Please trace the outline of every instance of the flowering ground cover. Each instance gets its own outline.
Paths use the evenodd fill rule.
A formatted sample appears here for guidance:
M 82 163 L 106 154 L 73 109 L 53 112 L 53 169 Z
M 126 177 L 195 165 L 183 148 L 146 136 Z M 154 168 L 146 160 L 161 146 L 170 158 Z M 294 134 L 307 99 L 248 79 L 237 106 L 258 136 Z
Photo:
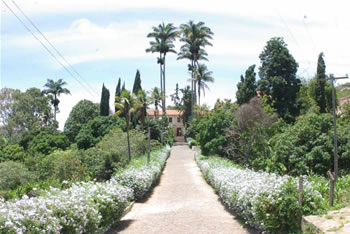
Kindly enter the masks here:
M 109 181 L 98 183 L 94 181 L 77 183 L 72 185 L 69 189 L 63 190 L 52 188 L 39 197 L 34 197 L 30 198 L 26 196 L 10 201 L 6 201 L 0 198 L 0 233 L 101 233 L 113 223 L 119 220 L 124 210 L 133 199 L 142 197 L 151 187 L 151 186 L 159 177 L 171 150 L 167 148 L 162 150 L 152 153 L 149 166 L 145 159 L 136 159 L 123 171 L 112 177 Z
M 206 180 L 216 191 L 224 203 L 231 209 L 244 219 L 246 223 L 264 232 L 287 232 L 299 230 L 299 219 L 302 215 L 319 211 L 323 209 L 324 199 L 321 194 L 316 188 L 314 182 L 308 181 L 305 177 L 304 188 L 304 196 L 302 205 L 298 205 L 297 179 L 289 176 L 280 176 L 275 174 L 263 172 L 256 172 L 247 168 L 238 167 L 228 160 L 217 157 L 205 157 L 196 152 L 196 160 Z

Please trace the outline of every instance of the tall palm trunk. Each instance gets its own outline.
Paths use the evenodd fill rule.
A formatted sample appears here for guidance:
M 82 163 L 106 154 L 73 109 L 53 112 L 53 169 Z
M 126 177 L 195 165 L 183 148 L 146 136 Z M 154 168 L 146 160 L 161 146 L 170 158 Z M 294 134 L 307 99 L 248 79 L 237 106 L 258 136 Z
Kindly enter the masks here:
M 165 81 L 165 60 L 166 54 L 164 54 L 163 60 L 164 58 L 163 65 L 163 113 L 167 112 L 166 111 L 166 92 L 165 88 L 166 90 Z
M 191 63 L 192 69 L 191 74 L 192 78 L 191 83 L 191 116 L 193 116 L 194 102 L 194 94 L 193 96 L 194 88 L 194 63 L 192 59 Z
M 58 127 L 56 123 L 56 119 L 57 109 L 57 97 L 55 93 L 54 95 L 54 125 L 57 129 Z
M 161 94 L 163 90 L 163 69 L 162 54 L 160 51 L 160 62 L 159 60 L 160 66 L 160 82 Z M 162 103 L 163 105 L 163 100 Z
M 141 120 L 141 127 L 142 131 L 144 131 L 145 117 L 145 111 L 146 110 L 142 109 Z
M 200 108 L 200 88 L 198 84 L 198 100 L 199 110 Z
M 130 118 L 129 114 L 127 114 L 126 119 L 126 126 L 127 134 L 128 150 L 128 160 L 130 163 L 131 159 L 131 151 L 130 146 L 129 131 L 129 126 Z

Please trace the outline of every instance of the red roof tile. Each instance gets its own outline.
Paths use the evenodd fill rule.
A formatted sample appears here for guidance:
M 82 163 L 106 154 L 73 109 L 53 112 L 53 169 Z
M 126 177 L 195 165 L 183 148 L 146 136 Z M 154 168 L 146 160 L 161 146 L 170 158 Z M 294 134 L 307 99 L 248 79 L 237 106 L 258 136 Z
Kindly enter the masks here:
M 182 112 L 178 110 L 166 110 L 166 115 L 169 116 L 178 116 L 182 115 Z M 147 115 L 154 116 L 155 114 L 155 110 L 147 110 Z M 164 113 L 160 110 L 158 110 L 157 116 L 162 116 L 163 114 Z

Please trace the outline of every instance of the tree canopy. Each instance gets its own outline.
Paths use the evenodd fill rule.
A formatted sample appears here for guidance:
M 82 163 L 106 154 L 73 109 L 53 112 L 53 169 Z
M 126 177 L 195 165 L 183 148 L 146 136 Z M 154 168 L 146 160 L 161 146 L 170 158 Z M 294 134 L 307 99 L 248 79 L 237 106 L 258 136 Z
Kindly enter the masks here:
M 237 104 L 241 105 L 249 102 L 251 98 L 255 97 L 257 95 L 256 90 L 257 92 L 256 73 L 254 72 L 255 68 L 255 65 L 251 65 L 245 72 L 245 76 L 241 75 L 240 79 L 242 80 L 236 85 L 238 89 L 236 93 Z
M 277 37 L 269 40 L 263 50 L 259 57 L 261 61 L 261 65 L 259 68 L 259 73 L 260 79 L 258 83 L 258 89 L 262 94 L 267 96 L 272 107 L 276 109 L 278 114 L 285 120 L 288 122 L 294 121 L 299 112 L 296 102 L 297 95 L 299 90 L 301 81 L 296 76 L 298 65 L 293 56 L 289 52 L 287 45 L 281 37 Z
M 99 105 L 95 104 L 88 100 L 83 100 L 79 101 L 72 109 L 67 120 L 66 121 L 64 128 L 64 134 L 68 137 L 71 142 L 75 142 L 75 138 L 83 125 L 84 124 L 93 119 L 99 115 Z

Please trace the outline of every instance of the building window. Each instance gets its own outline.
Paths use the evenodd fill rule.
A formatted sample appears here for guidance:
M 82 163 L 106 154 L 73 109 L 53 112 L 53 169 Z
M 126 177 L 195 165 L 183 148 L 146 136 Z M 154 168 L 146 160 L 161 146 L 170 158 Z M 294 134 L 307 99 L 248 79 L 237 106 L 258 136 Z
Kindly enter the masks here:
M 169 123 L 172 123 L 172 117 L 169 117 Z
M 179 117 L 177 117 L 177 122 L 180 123 L 181 122 L 181 118 Z

